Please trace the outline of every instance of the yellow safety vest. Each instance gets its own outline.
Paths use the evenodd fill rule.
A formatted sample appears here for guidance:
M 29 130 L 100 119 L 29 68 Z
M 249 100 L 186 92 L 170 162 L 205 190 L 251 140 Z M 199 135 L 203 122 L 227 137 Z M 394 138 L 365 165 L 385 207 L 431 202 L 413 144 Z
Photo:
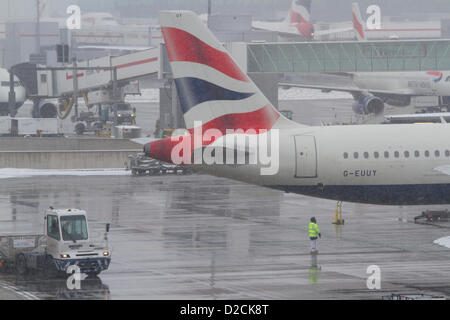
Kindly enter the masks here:
M 309 237 L 312 238 L 317 238 L 320 231 L 316 223 L 310 222 L 308 228 Z

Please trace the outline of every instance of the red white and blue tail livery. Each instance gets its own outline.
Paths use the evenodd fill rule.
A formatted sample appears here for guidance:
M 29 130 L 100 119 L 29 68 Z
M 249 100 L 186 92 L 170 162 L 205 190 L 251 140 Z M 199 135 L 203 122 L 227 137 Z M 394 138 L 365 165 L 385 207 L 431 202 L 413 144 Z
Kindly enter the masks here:
M 212 174 L 289 192 L 342 201 L 391 205 L 450 204 L 450 144 L 447 138 L 450 134 L 450 123 L 423 125 L 408 124 L 394 125 L 304 126 L 286 119 L 274 108 L 213 35 L 193 12 L 183 11 L 166 11 L 160 13 L 160 21 L 180 101 L 188 131 L 182 141 L 191 143 L 196 137 L 197 121 L 201 121 L 201 129 L 215 129 L 214 139 L 201 137 L 202 145 L 195 150 L 220 152 L 217 141 L 228 136 L 227 129 L 255 129 L 254 133 L 235 133 L 235 137 L 257 138 L 257 149 L 247 149 L 250 158 L 254 150 L 262 161 L 235 164 L 214 162 L 193 163 L 194 168 Z M 180 145 L 180 140 L 176 137 L 152 141 L 144 147 L 147 156 L 172 163 L 171 157 Z M 183 149 L 189 158 L 195 149 Z M 270 136 L 270 143 L 266 145 L 262 136 Z M 271 170 L 263 172 L 268 165 Z
M 204 128 L 214 127 L 220 130 L 227 129 L 265 129 L 270 130 L 279 120 L 281 116 L 246 74 L 239 67 L 223 46 L 198 18 L 193 12 L 183 11 L 175 15 L 171 12 L 161 12 L 160 17 L 161 28 L 165 43 L 187 129 L 194 129 L 194 121 L 202 121 Z M 287 121 L 283 117 L 282 121 Z

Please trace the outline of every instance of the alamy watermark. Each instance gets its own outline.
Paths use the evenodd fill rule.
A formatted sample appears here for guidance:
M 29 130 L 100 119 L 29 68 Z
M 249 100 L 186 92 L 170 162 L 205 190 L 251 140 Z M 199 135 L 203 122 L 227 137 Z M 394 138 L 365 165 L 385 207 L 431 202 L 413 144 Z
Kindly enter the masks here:
M 71 265 L 67 268 L 66 273 L 71 275 L 66 279 L 66 283 L 67 287 L 70 290 L 80 290 L 81 288 L 81 272 L 80 268 L 76 265 Z
M 214 128 L 207 129 L 203 132 L 202 121 L 194 121 L 194 130 L 188 131 L 184 131 L 184 134 L 180 134 L 178 130 L 173 133 L 170 141 L 175 143 L 171 151 L 171 161 L 175 164 L 182 164 L 213 165 L 217 164 L 226 165 L 259 165 L 261 175 L 273 175 L 277 174 L 279 170 L 280 146 L 280 137 L 278 128 L 269 130 L 265 129 L 227 129 L 224 131 Z
M 70 15 L 66 21 L 66 25 L 69 30 L 77 30 L 81 29 L 81 8 L 77 5 L 71 5 L 66 9 L 66 13 Z
M 381 10 L 379 6 L 377 5 L 371 5 L 367 8 L 366 12 L 369 16 L 366 22 L 367 29 L 371 30 L 380 29 L 381 29 Z
M 368 289 L 371 290 L 380 290 L 381 288 L 381 270 L 379 266 L 375 265 L 371 265 L 367 267 L 366 273 L 370 275 L 367 279 L 366 284 Z

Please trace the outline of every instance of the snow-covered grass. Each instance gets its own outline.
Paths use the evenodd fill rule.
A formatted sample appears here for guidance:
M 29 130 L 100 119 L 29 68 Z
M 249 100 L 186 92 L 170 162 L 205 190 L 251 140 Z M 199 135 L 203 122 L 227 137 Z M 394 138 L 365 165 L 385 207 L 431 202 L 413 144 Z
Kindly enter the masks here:
M 129 102 L 159 102 L 159 89 L 141 89 L 141 95 L 129 95 L 126 97 L 126 101 Z
M 345 92 L 332 91 L 328 93 L 324 92 L 320 90 L 301 88 L 293 88 L 287 89 L 279 88 L 278 94 L 281 101 L 286 100 L 307 100 L 338 99 L 352 99 L 352 94 Z
M 280 88 L 278 93 L 280 101 L 287 100 L 304 100 L 327 99 L 350 99 L 352 98 L 351 94 L 344 92 L 340 92 L 334 91 L 327 93 L 323 92 L 319 90 L 300 88 L 294 88 L 286 89 Z M 151 103 L 155 102 L 159 102 L 159 89 L 141 89 L 141 96 L 127 96 L 126 101 L 129 102 L 147 102 Z
M 448 236 L 446 237 L 440 238 L 434 241 L 433 243 L 449 248 L 450 248 L 450 236 Z

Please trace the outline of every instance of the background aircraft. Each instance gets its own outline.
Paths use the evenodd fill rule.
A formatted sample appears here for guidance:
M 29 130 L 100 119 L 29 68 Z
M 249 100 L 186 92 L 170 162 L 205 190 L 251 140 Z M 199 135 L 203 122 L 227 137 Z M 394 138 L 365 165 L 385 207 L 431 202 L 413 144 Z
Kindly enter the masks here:
M 9 71 L 3 68 L 0 68 L 0 116 L 5 116 L 9 114 L 9 102 L 10 80 L 10 76 Z M 26 100 L 26 91 L 19 79 L 16 77 L 14 77 L 14 84 L 16 99 L 16 109 L 20 108 Z
M 292 3 L 287 16 L 282 22 L 253 21 L 252 26 L 256 29 L 267 30 L 276 32 L 282 35 L 292 36 L 293 35 L 298 36 L 302 36 L 308 40 L 312 40 L 314 37 L 314 25 L 310 21 L 310 16 L 311 0 L 294 0 Z
M 438 96 L 443 97 L 442 103 L 450 103 L 450 72 L 432 71 L 412 71 L 410 72 L 372 72 L 342 73 L 336 74 L 349 80 L 347 86 L 337 86 L 317 84 L 297 83 L 294 81 L 280 83 L 280 85 L 287 87 L 297 87 L 315 89 L 319 89 L 323 91 L 341 91 L 351 93 L 356 101 L 353 107 L 354 112 L 358 114 L 379 114 L 383 112 L 385 103 L 394 106 L 402 107 L 407 106 L 411 103 L 411 98 L 415 96 Z M 328 76 L 324 73 L 323 77 L 324 79 Z

